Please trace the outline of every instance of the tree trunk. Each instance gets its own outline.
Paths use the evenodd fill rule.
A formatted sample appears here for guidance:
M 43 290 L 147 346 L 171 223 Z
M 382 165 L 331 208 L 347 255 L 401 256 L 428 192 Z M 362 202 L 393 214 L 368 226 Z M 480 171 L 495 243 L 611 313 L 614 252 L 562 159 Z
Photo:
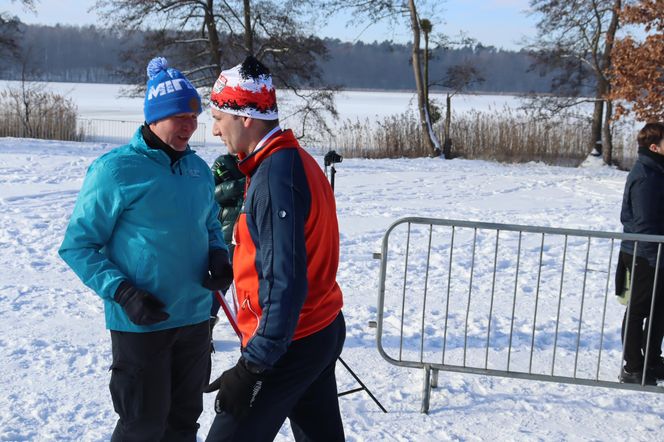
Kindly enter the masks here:
M 602 131 L 602 142 L 604 147 L 603 156 L 604 163 L 608 165 L 612 164 L 613 160 L 612 149 L 613 151 L 612 138 L 611 124 L 612 116 L 612 101 L 608 100 L 606 102 L 606 109 L 603 128 Z
M 450 133 L 451 121 L 451 95 L 448 93 L 446 96 L 446 111 L 444 127 L 444 133 L 443 154 L 446 159 L 451 159 L 451 152 L 452 142 Z
M 436 155 L 436 148 L 433 139 L 426 107 L 422 74 L 421 70 L 420 47 L 420 29 L 414 0 L 409 0 L 408 4 L 410 13 L 411 22 L 411 26 L 413 34 L 412 57 L 412 63 L 418 99 L 418 110 L 419 114 L 422 138 L 427 149 L 432 155 Z M 438 156 L 440 153 L 440 148 L 438 148 Z
M 599 84 L 596 94 L 596 100 L 594 104 L 594 108 L 591 125 L 591 137 L 589 141 L 589 147 L 591 155 L 601 156 L 603 151 L 602 140 L 602 134 L 603 112 L 604 106 L 603 93 L 599 89 Z
M 251 23 L 251 7 L 250 0 L 244 0 L 243 5 L 244 3 L 244 45 L 247 55 L 254 55 L 253 42 L 253 33 Z
M 424 97 L 426 108 L 427 113 L 429 116 L 431 115 L 430 110 L 431 110 L 429 102 L 429 90 L 428 86 L 429 78 L 429 33 L 427 29 L 423 29 L 424 37 L 424 48 L 423 79 L 423 83 Z
M 216 66 L 216 70 L 215 75 L 218 75 L 221 70 L 221 52 L 220 43 L 215 21 L 214 10 L 214 0 L 207 0 L 206 4 L 204 22 L 204 26 L 208 33 L 208 42 L 210 54 L 210 63 Z
M 602 132 L 603 158 L 605 164 L 611 165 L 613 161 L 613 156 L 612 152 L 613 148 L 611 127 L 613 114 L 612 109 L 612 103 L 607 97 L 610 93 L 611 87 L 607 75 L 608 70 L 610 69 L 612 64 L 611 55 L 616 34 L 619 24 L 619 15 L 622 5 L 622 0 L 615 0 L 614 2 L 611 20 L 606 33 L 604 51 L 602 55 L 601 64 L 602 69 L 600 81 L 603 95 L 606 105 L 606 110 Z

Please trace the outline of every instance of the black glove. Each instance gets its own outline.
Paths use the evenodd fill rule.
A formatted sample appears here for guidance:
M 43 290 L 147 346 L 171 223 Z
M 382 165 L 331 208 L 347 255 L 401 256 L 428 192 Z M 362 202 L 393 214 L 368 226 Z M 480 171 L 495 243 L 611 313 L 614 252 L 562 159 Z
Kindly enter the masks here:
M 127 281 L 123 281 L 118 288 L 114 296 L 114 300 L 123 307 L 123 309 L 131 321 L 137 325 L 151 325 L 165 320 L 169 318 L 169 314 L 163 311 L 165 304 L 149 292 L 139 289 L 135 287 Z
M 215 400 L 215 413 L 228 412 L 238 419 L 242 419 L 248 414 L 260 392 L 265 378 L 264 371 L 255 365 L 250 363 L 241 357 L 233 368 L 226 371 L 218 378 L 206 387 L 203 391 L 207 393 L 219 390 Z
M 231 263 L 230 263 L 227 250 L 222 249 L 212 249 L 209 253 L 209 270 L 210 274 L 203 283 L 203 286 L 208 289 L 214 291 L 226 291 L 233 281 L 233 272 Z

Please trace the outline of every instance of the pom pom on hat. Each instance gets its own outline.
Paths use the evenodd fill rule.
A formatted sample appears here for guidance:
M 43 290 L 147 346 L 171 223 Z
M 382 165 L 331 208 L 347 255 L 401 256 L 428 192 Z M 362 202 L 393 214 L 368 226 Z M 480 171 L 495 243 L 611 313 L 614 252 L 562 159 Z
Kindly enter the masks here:
M 174 115 L 188 113 L 200 114 L 202 110 L 200 96 L 194 87 L 181 72 L 173 68 L 169 68 L 167 60 L 163 57 L 156 57 L 149 62 L 146 69 L 148 78 L 144 103 L 144 114 L 146 123 L 149 124 Z
M 168 63 L 165 57 L 156 57 L 149 62 L 147 68 L 147 75 L 149 79 L 154 79 L 161 71 L 165 71 L 168 67 Z
M 210 98 L 210 103 L 213 108 L 219 111 L 236 115 L 265 120 L 278 120 L 278 111 L 276 99 L 276 93 L 272 83 L 272 78 L 268 69 L 258 60 L 252 56 L 248 56 L 242 63 L 230 69 L 222 71 L 214 85 Z

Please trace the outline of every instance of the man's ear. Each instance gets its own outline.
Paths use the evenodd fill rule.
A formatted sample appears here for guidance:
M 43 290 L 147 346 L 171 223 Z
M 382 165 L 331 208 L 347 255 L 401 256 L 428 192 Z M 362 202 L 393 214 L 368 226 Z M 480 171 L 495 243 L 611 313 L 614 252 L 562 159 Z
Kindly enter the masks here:
M 243 117 L 245 116 L 241 117 L 243 121 L 242 122 L 244 127 L 248 129 L 249 128 L 253 125 L 253 120 L 255 119 L 248 117 Z
M 658 153 L 658 145 L 653 143 L 649 146 L 649 150 L 653 152 Z

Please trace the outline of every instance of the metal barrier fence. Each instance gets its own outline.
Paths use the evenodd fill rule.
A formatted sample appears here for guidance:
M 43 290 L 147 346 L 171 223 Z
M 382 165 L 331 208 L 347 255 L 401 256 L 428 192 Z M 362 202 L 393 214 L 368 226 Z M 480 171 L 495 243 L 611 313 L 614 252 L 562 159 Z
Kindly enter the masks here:
M 106 143 L 125 144 L 130 140 L 139 126 L 144 123 L 141 121 L 94 119 L 81 118 L 65 120 L 53 119 L 39 120 L 37 119 L 28 126 L 25 122 L 13 116 L 2 116 L 0 127 L 0 137 L 36 138 L 69 141 L 102 142 Z M 190 146 L 205 147 L 207 130 L 205 124 L 199 122 L 198 127 L 190 140 Z
M 382 244 L 380 271 L 377 328 L 377 348 L 383 358 L 394 365 L 424 369 L 422 412 L 428 412 L 431 387 L 437 387 L 438 370 L 446 371 L 656 392 L 663 393 L 664 387 L 621 383 L 618 378 L 622 365 L 621 328 L 625 307 L 615 300 L 614 278 L 621 240 L 658 243 L 660 252 L 664 236 L 655 236 L 411 217 L 398 220 L 385 233 Z
M 136 130 L 144 122 L 140 121 L 114 120 L 98 119 L 79 119 L 77 121 L 77 130 L 81 137 L 80 141 L 93 142 L 102 142 L 124 144 L 128 142 L 134 134 Z M 204 147 L 206 143 L 206 136 L 207 130 L 205 124 L 199 122 L 198 127 L 190 139 L 190 145 Z

